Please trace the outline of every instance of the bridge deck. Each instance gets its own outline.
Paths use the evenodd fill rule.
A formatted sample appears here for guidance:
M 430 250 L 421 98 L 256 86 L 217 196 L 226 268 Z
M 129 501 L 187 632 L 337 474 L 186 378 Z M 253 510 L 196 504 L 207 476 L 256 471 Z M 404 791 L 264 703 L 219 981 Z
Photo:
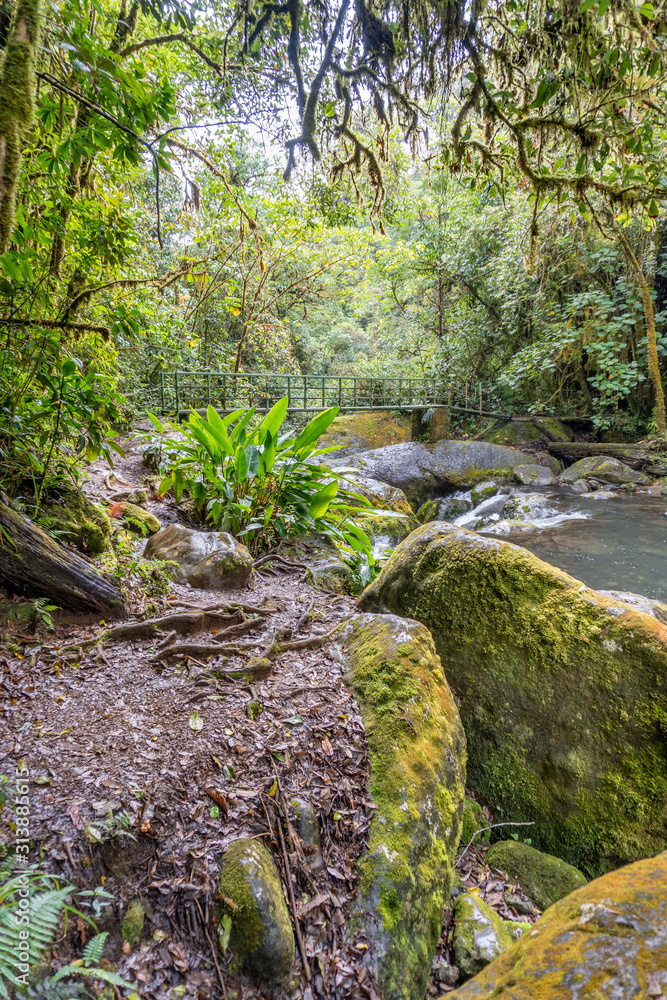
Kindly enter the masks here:
M 210 404 L 222 413 L 255 405 L 259 412 L 267 411 L 278 399 L 288 396 L 288 413 L 317 412 L 336 405 L 343 412 L 441 407 L 485 416 L 502 417 L 490 386 L 481 383 L 471 384 L 444 378 L 416 378 L 397 376 L 376 377 L 325 375 L 298 375 L 278 373 L 173 371 L 162 373 L 159 389 L 159 404 L 163 414 L 179 414 L 191 410 L 202 410 Z

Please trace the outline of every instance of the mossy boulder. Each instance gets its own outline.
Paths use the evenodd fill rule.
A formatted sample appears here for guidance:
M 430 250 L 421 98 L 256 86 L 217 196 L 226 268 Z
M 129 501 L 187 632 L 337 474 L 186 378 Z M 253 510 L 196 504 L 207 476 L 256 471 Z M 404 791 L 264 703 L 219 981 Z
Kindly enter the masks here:
M 37 522 L 61 542 L 72 544 L 80 551 L 90 555 L 98 555 L 110 548 L 111 525 L 107 514 L 82 493 L 73 489 L 62 492 L 58 497 L 50 497 L 42 503 Z
M 580 459 L 561 473 L 558 478 L 561 483 L 573 483 L 580 479 L 587 480 L 593 478 L 605 483 L 617 485 L 629 484 L 640 485 L 649 485 L 653 481 L 643 473 L 630 467 L 616 458 L 604 456 L 593 455 Z
M 477 831 L 489 826 L 489 822 L 486 817 L 479 803 L 473 799 L 466 797 L 464 803 L 460 840 L 460 844 L 463 848 L 470 842 L 473 836 Z M 474 843 L 476 847 L 490 843 L 490 830 L 486 830 L 484 833 L 480 833 L 475 839 Z
M 597 879 L 556 903 L 510 948 L 469 982 L 447 996 L 452 1000 L 618 1000 L 658 1000 L 667 993 L 667 853 L 635 863 Z
M 247 547 L 226 532 L 208 532 L 198 531 L 175 524 L 171 524 L 148 539 L 143 556 L 174 562 L 175 567 L 169 572 L 177 582 L 187 582 L 200 589 L 233 589 L 246 587 L 252 572 L 253 560 Z
M 318 447 L 338 446 L 339 450 L 334 453 L 336 457 L 342 457 L 401 442 L 410 441 L 411 433 L 411 417 L 386 411 L 369 411 L 342 415 L 338 416 L 319 440 Z
M 544 439 L 544 433 L 535 426 L 530 418 L 514 418 L 482 434 L 480 439 L 494 444 L 515 447 L 533 443 Z
M 477 529 L 483 534 L 507 537 L 520 537 L 535 534 L 540 530 L 538 526 L 529 521 L 520 519 L 506 518 L 502 518 L 501 520 L 486 524 Z
M 128 942 L 133 947 L 139 940 L 144 926 L 146 912 L 143 904 L 140 899 L 133 899 L 129 905 L 121 925 L 121 933 L 123 940 Z
M 462 894 L 457 897 L 454 909 L 455 928 L 453 934 L 454 959 L 462 978 L 468 978 L 479 972 L 513 945 L 514 941 L 530 928 L 531 924 L 521 924 L 517 922 L 503 920 L 483 899 L 471 894 Z
M 269 850 L 258 840 L 243 838 L 232 842 L 223 858 L 220 872 L 219 891 L 224 911 L 231 918 L 230 947 L 238 962 L 259 982 L 269 984 L 283 981 L 291 971 L 295 955 L 294 935 L 279 875 Z
M 518 451 L 482 441 L 443 440 L 433 444 L 406 442 L 357 454 L 344 462 L 331 461 L 332 468 L 337 465 L 352 466 L 365 475 L 400 488 L 412 504 L 418 505 L 427 499 L 451 491 L 467 489 L 482 481 L 513 482 L 513 468 L 517 465 L 530 463 L 534 460 Z
M 359 893 L 354 923 L 375 941 L 366 958 L 376 976 L 384 1000 L 423 1000 L 454 874 L 454 853 L 459 841 L 465 782 L 465 740 L 457 709 L 428 631 L 418 623 L 391 616 L 358 615 L 340 632 L 341 653 L 347 666 L 346 676 L 361 709 L 370 755 L 370 793 L 377 806 L 371 822 L 368 852 L 358 861 Z
M 578 869 L 553 856 L 539 851 L 527 844 L 512 839 L 495 843 L 486 854 L 487 864 L 491 867 L 507 873 L 511 880 L 516 881 L 540 909 L 544 910 L 565 896 L 586 884 L 587 880 Z
M 121 517 L 130 531 L 143 537 L 154 535 L 161 530 L 161 524 L 157 517 L 141 507 L 130 502 L 122 503 Z
M 423 622 L 431 631 L 447 677 L 460 699 L 459 706 L 468 741 L 468 785 L 498 820 L 535 821 L 534 844 L 592 874 L 659 852 L 667 843 L 667 628 L 654 618 L 593 590 L 516 545 L 437 522 L 419 528 L 400 544 L 358 602 L 363 611 L 394 612 Z
M 531 421 L 537 429 L 549 440 L 553 442 L 561 442 L 572 441 L 574 438 L 574 434 L 571 428 L 556 418 L 534 416 Z

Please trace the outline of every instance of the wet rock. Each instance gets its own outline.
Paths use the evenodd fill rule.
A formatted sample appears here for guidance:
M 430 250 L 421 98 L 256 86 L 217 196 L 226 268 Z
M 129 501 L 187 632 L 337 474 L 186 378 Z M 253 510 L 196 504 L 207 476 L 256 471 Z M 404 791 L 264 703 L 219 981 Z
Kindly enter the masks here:
M 487 852 L 486 861 L 489 866 L 506 873 L 512 881 L 517 882 L 542 911 L 565 896 L 586 884 L 587 880 L 579 870 L 556 857 L 543 853 L 524 843 L 512 840 L 497 842 Z
M 134 899 L 130 904 L 121 925 L 121 934 L 123 939 L 132 947 L 139 941 L 144 926 L 146 911 L 141 899 Z
M 499 520 L 504 510 L 507 499 L 506 495 L 498 494 L 499 495 L 489 497 L 481 502 L 471 511 L 467 514 L 460 516 L 457 520 L 458 524 L 477 530 L 490 523 Z
M 552 471 L 546 467 L 535 464 L 528 464 L 515 466 L 513 470 L 515 479 L 519 482 L 527 485 L 542 486 L 552 485 L 555 481 L 555 477 Z
M 481 533 L 489 535 L 510 536 L 516 535 L 517 536 L 534 534 L 540 530 L 537 526 L 531 522 L 518 519 L 508 519 L 504 518 L 490 524 L 483 526 L 479 529 Z
M 462 894 L 457 898 L 454 909 L 455 925 L 453 935 L 454 959 L 462 978 L 472 977 L 514 944 L 514 932 L 521 935 L 524 929 L 531 929 L 529 924 L 521 925 L 515 922 L 505 921 L 482 899 L 470 894 Z
M 432 445 L 408 442 L 377 449 L 356 455 L 344 463 L 358 469 L 366 475 L 398 487 L 405 492 L 410 502 L 416 503 L 445 492 L 469 488 L 477 483 L 490 479 L 512 481 L 514 465 L 532 463 L 531 457 L 511 449 L 480 441 L 460 441 L 444 440 Z M 331 461 L 332 468 L 339 463 Z
M 584 494 L 589 492 L 589 486 L 585 479 L 577 479 L 576 480 L 568 484 L 574 491 Z
M 432 968 L 432 978 L 436 980 L 443 986 L 452 987 L 459 981 L 460 976 L 459 969 L 455 966 L 450 965 L 440 958 L 434 961 Z
M 662 623 L 667 625 L 667 605 L 659 601 L 629 592 L 600 590 L 600 594 L 611 597 L 616 602 L 620 602 L 646 614 L 650 615 Z
M 657 1000 L 667 994 L 667 923 L 664 916 L 667 905 L 667 853 L 609 873 L 555 903 L 533 926 L 529 932 L 464 986 L 449 995 L 452 1000 L 490 1000 L 499 997 L 515 1000 L 593 1000 L 601 997 L 622 1000 Z
M 313 873 L 318 873 L 324 869 L 325 863 L 322 855 L 318 817 L 312 805 L 304 799 L 296 797 L 292 799 L 290 804 L 297 821 L 296 830 L 306 848 L 308 866 Z
M 473 505 L 471 500 L 461 497 L 456 496 L 446 498 L 429 500 L 420 507 L 417 514 L 417 520 L 421 525 L 433 521 L 453 521 L 458 517 L 470 511 Z
M 231 919 L 230 948 L 240 964 L 259 982 L 270 984 L 284 980 L 293 966 L 295 951 L 294 935 L 279 875 L 270 853 L 259 840 L 243 838 L 232 842 L 222 860 L 219 885 L 224 910 Z
M 160 531 L 161 525 L 157 517 L 141 507 L 129 502 L 125 502 L 122 506 L 121 516 L 127 527 L 133 533 L 138 534 L 144 537 L 153 535 Z
M 520 547 L 436 521 L 419 528 L 400 544 L 358 602 L 363 611 L 391 612 L 422 621 L 432 633 L 448 679 L 457 694 L 469 748 L 467 784 L 494 814 L 537 823 L 531 835 L 535 846 L 589 871 L 607 870 L 634 858 L 653 855 L 667 845 L 667 768 L 663 751 L 667 720 L 665 681 L 667 674 L 667 628 L 656 619 L 593 590 Z
M 619 494 L 616 492 L 604 489 L 600 489 L 595 491 L 582 494 L 582 499 L 592 499 L 598 501 L 602 501 L 619 498 Z
M 464 803 L 460 841 L 460 846 L 467 846 L 473 836 L 477 831 L 489 826 L 489 822 L 484 814 L 480 805 L 473 799 L 466 797 Z M 486 829 L 483 833 L 479 833 L 473 842 L 475 846 L 485 845 L 490 842 L 491 831 Z
M 542 517 L 550 508 L 551 501 L 547 496 L 537 493 L 528 493 L 522 494 L 518 493 L 506 500 L 503 509 L 503 513 L 505 517 L 522 519 L 528 519 L 532 517 Z
M 572 483 L 579 479 L 595 478 L 604 483 L 619 485 L 623 484 L 650 485 L 652 480 L 643 473 L 633 469 L 616 458 L 604 456 L 588 456 L 576 462 L 560 474 L 558 478 L 561 483 Z
M 473 508 L 485 500 L 496 495 L 499 491 L 499 486 L 494 482 L 489 481 L 480 483 L 472 488 L 471 497 Z
M 364 961 L 375 974 L 384 1000 L 423 1000 L 454 876 L 454 855 L 459 839 L 464 795 L 465 741 L 458 712 L 428 631 L 421 624 L 394 616 L 358 615 L 346 625 L 339 638 L 340 659 L 362 713 L 370 753 L 370 794 L 376 805 L 371 822 L 368 851 L 358 862 L 359 895 L 353 920 L 373 942 Z
M 144 552 L 145 558 L 156 558 L 175 562 L 172 575 L 177 582 L 188 582 L 194 587 L 205 589 L 237 589 L 246 586 L 252 572 L 252 558 L 247 548 L 227 532 L 203 532 L 172 524 L 158 532 L 149 539 Z

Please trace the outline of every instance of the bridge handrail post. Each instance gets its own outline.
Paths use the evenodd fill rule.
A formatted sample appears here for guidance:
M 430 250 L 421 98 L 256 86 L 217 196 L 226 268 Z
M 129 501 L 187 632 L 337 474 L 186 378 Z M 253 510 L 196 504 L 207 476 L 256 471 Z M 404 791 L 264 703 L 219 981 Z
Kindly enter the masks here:
M 479 410 L 480 416 L 482 415 L 483 403 L 483 401 L 482 382 L 480 380 L 479 389 Z
M 177 422 L 180 418 L 180 399 L 179 378 L 179 374 L 177 370 L 174 373 L 175 401 L 176 409 L 176 416 Z

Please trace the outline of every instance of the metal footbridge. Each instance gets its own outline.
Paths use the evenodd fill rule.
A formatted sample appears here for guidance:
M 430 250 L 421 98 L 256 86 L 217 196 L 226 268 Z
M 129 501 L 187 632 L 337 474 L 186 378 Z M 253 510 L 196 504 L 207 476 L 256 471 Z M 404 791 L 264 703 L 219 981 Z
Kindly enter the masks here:
M 163 415 L 174 414 L 180 419 L 192 410 L 203 412 L 209 404 L 222 413 L 253 406 L 260 412 L 266 412 L 278 399 L 288 396 L 288 413 L 318 412 L 336 405 L 343 412 L 370 410 L 388 410 L 442 408 L 490 417 L 503 417 L 491 386 L 480 382 L 473 384 L 445 378 L 394 376 L 312 375 L 273 373 L 210 371 L 174 371 L 160 373 L 157 402 Z

